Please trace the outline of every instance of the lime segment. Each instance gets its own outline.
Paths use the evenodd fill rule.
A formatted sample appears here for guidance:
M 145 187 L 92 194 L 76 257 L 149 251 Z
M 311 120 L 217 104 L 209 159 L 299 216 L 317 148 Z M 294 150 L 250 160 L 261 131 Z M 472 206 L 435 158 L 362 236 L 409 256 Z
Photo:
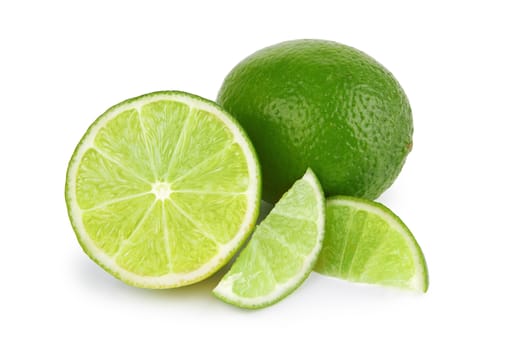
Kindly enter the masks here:
M 323 274 L 340 278 L 355 282 L 386 285 L 426 292 L 428 288 L 428 272 L 424 256 L 416 240 L 404 223 L 392 212 L 383 205 L 367 200 L 341 196 L 337 196 L 328 199 L 326 205 L 326 234 L 323 246 L 315 270 Z
M 244 308 L 260 308 L 276 303 L 301 285 L 311 272 L 320 250 L 324 234 L 324 195 L 317 179 L 312 171 L 308 170 L 302 179 L 298 180 L 291 188 L 279 201 L 274 208 L 256 229 L 249 243 L 236 260 L 229 271 L 214 290 L 215 295 L 226 302 Z

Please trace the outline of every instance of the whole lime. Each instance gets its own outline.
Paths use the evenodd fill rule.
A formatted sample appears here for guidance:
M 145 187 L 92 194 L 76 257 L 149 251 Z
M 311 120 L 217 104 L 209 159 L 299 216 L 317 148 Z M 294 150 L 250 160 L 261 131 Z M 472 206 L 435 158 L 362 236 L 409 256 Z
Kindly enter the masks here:
M 327 195 L 348 195 L 373 199 L 383 193 L 393 182 L 399 173 L 412 146 L 413 123 L 411 109 L 407 98 L 399 83 L 389 71 L 371 57 L 356 49 L 336 42 L 321 40 L 293 40 L 268 47 L 254 53 L 238 64 L 226 77 L 218 95 L 218 102 L 240 122 L 253 142 L 261 162 L 263 179 L 263 199 L 274 203 L 310 166 L 317 175 Z

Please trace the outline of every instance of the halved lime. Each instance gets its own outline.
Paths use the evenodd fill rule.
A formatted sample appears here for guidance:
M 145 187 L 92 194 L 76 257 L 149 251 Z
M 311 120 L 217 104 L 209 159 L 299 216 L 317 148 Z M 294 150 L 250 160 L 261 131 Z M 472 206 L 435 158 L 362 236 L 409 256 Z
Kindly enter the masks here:
M 274 304 L 298 288 L 311 272 L 317 259 L 321 247 L 324 234 L 324 196 L 320 184 L 312 171 L 308 170 L 302 179 L 298 180 L 284 195 L 257 228 L 248 244 L 236 260 L 229 271 L 222 279 L 213 292 L 219 298 L 228 303 L 245 308 L 260 308 Z
M 405 224 L 391 211 L 383 205 L 372 201 L 342 196 L 327 198 L 326 207 L 326 234 L 321 252 L 315 268 L 317 272 L 351 281 L 392 286 L 426 292 L 428 288 L 428 271 L 424 256 L 420 247 L 412 234 Z
M 194 95 L 175 91 L 153 93 L 127 100 L 109 109 L 94 122 L 83 137 L 72 156 L 67 173 L 66 186 L 66 201 L 71 222 L 80 244 L 89 257 L 113 275 L 131 285 L 149 288 L 171 288 L 197 282 L 212 274 L 227 262 L 252 231 L 258 215 L 260 199 L 260 171 L 253 147 L 241 128 L 224 110 L 214 103 Z

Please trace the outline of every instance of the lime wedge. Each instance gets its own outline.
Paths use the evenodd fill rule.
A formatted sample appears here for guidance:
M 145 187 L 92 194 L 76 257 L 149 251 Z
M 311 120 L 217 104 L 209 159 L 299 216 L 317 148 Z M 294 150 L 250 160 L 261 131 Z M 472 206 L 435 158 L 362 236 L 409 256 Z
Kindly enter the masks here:
M 298 180 L 284 195 L 257 228 L 247 246 L 242 251 L 228 272 L 213 291 L 216 296 L 226 302 L 244 308 L 260 308 L 274 304 L 298 288 L 311 272 L 317 259 L 321 247 L 324 234 L 324 197 L 320 184 L 312 171 L 308 170 L 302 179 Z
M 114 276 L 131 285 L 148 288 L 167 288 L 185 285 L 204 279 L 225 264 L 242 244 L 254 228 L 259 209 L 260 197 L 260 174 L 257 159 L 251 143 L 237 123 L 221 108 L 213 102 L 183 92 L 167 91 L 152 93 L 125 101 L 109 109 L 94 122 L 80 141 L 70 161 L 66 181 L 66 201 L 70 219 L 80 244 L 89 257 Z
M 321 252 L 315 268 L 317 272 L 355 282 L 385 285 L 426 292 L 428 288 L 428 272 L 424 256 L 417 242 L 405 224 L 391 211 L 381 204 L 367 200 L 341 196 L 327 198 L 326 207 L 326 234 Z

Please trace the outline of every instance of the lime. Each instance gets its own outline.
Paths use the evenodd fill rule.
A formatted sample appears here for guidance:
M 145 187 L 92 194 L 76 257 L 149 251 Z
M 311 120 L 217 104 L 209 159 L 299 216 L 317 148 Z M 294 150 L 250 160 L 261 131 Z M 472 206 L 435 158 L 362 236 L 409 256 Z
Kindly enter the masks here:
M 168 91 L 153 93 L 127 100 L 109 109 L 92 124 L 79 143 L 70 161 L 66 181 L 66 201 L 70 219 L 80 244 L 89 257 L 114 276 L 131 285 L 149 288 L 169 288 L 197 282 L 212 274 L 228 261 L 253 229 L 258 215 L 260 198 L 260 177 L 257 159 L 250 142 L 236 122 L 223 110 L 211 101 L 183 92 Z
M 226 302 L 244 308 L 260 308 L 274 304 L 298 288 L 311 272 L 320 251 L 324 234 L 324 195 L 317 179 L 312 171 L 308 170 L 302 179 L 298 180 L 284 195 L 257 228 L 247 246 L 242 251 L 227 274 L 223 278 L 214 290 L 216 296 Z
M 391 211 L 383 205 L 367 200 L 341 196 L 337 196 L 328 199 L 326 203 L 326 233 L 322 249 L 315 270 L 323 274 L 357 282 L 386 285 L 426 292 L 428 288 L 428 272 L 424 256 L 417 242 L 405 224 Z
M 365 53 L 339 43 L 321 40 L 294 40 L 268 47 L 256 52 L 238 64 L 226 77 L 216 100 L 239 121 L 254 144 L 260 159 L 264 181 L 262 198 L 273 203 L 309 166 L 315 171 L 327 195 L 347 195 L 375 199 L 391 185 L 399 173 L 412 146 L 413 121 L 408 100 L 400 85 L 389 71 Z

